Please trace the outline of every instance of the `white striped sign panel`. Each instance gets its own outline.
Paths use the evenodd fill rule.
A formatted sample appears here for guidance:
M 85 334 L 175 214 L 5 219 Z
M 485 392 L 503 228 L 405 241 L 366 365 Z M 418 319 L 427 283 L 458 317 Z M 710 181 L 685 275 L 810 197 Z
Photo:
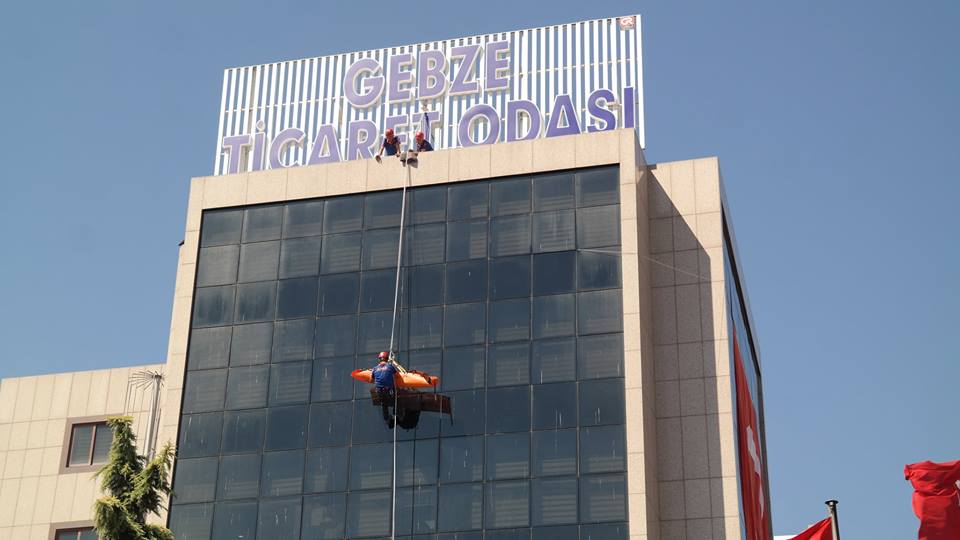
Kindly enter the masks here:
M 225 69 L 223 81 L 214 174 L 292 166 L 369 157 L 378 147 L 385 128 L 393 126 L 404 141 L 415 130 L 423 130 L 436 149 L 633 126 L 644 146 L 640 16 L 624 16 L 305 59 Z M 434 78 L 416 76 L 432 50 Z M 427 83 L 438 83 L 427 99 L 420 99 Z M 421 122 L 424 107 L 432 115 L 429 129 Z M 359 94 L 370 103 L 360 103 Z M 397 63 L 402 57 L 413 61 Z M 373 68 L 357 70 L 361 65 Z

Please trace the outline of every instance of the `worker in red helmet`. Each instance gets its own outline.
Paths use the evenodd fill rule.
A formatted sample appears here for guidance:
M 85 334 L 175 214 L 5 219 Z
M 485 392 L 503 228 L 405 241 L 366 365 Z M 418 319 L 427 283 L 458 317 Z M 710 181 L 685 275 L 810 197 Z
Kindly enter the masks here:
M 390 414 L 389 407 L 394 403 L 395 397 L 395 376 L 398 371 L 390 355 L 387 351 L 379 352 L 378 359 L 378 364 L 372 368 L 372 375 L 375 385 L 375 389 L 381 404 L 384 420 L 387 424 L 389 428 L 393 428 L 395 423 L 394 416 Z
M 425 135 L 425 131 L 419 131 L 415 134 L 414 149 L 409 152 L 406 161 L 408 163 L 413 163 L 417 161 L 417 157 L 420 152 L 424 152 L 433 151 L 434 149 L 432 145 Z M 422 129 L 429 132 L 430 124 L 425 102 L 421 107 L 423 111 L 423 119 L 421 125 Z
M 381 162 L 381 157 L 385 152 L 388 157 L 389 156 L 399 155 L 400 145 L 400 140 L 396 137 L 392 128 L 388 128 L 385 132 L 384 138 L 378 153 L 375 157 L 378 162 Z

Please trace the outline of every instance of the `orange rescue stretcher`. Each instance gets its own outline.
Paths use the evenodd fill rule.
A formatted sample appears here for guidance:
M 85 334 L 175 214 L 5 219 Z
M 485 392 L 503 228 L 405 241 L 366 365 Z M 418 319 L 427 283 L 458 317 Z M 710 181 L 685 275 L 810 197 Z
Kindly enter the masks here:
M 398 369 L 397 373 L 394 375 L 395 387 L 400 388 L 416 389 L 423 388 L 433 388 L 437 386 L 439 382 L 439 377 L 415 370 L 408 370 Z M 373 383 L 372 367 L 367 369 L 356 369 L 350 374 L 353 378 L 359 381 L 369 383 Z

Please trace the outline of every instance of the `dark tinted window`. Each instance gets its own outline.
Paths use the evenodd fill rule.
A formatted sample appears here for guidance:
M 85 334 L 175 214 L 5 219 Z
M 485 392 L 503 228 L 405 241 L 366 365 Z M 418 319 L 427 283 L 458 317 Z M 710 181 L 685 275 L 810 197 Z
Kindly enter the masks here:
M 227 374 L 227 369 L 189 372 L 186 377 L 183 397 L 182 410 L 184 414 L 219 410 L 223 408 Z
M 447 189 L 445 186 L 436 186 L 438 187 L 425 188 L 413 190 L 408 192 L 408 210 L 410 213 L 410 223 L 414 224 L 441 221 L 445 219 L 446 211 Z
M 486 480 L 499 480 L 515 478 L 527 478 L 529 474 L 530 437 L 528 433 L 515 433 L 490 436 L 486 437 Z
M 263 323 L 234 326 L 231 346 L 230 361 L 230 366 L 240 366 L 267 363 L 270 359 L 272 348 L 274 327 L 274 323 Z
M 319 295 L 318 314 L 323 315 L 333 315 L 354 313 L 357 307 L 359 292 L 359 279 L 358 274 L 351 273 L 325 276 L 321 277 L 319 284 Z
M 525 480 L 486 483 L 484 523 L 486 528 L 519 527 L 529 525 L 529 483 Z
M 568 251 L 564 252 L 537 255 L 533 256 L 533 295 L 545 295 L 571 292 L 575 290 L 576 252 Z
M 532 468 L 533 476 L 539 477 L 546 476 L 571 475 L 577 473 L 577 429 L 563 430 L 535 431 L 532 435 Z
M 218 461 L 216 457 L 206 457 L 193 459 L 178 459 L 174 480 L 178 486 L 174 497 L 179 502 L 183 503 L 213 501 L 215 496 Z
M 236 244 L 240 242 L 241 230 L 243 219 L 243 210 L 215 210 L 204 212 L 200 243 L 201 247 L 231 244 Z
M 306 457 L 306 467 L 304 475 L 304 490 L 309 493 L 318 492 L 344 491 L 347 486 L 348 470 L 348 447 L 330 447 L 308 450 Z
M 531 381 L 536 384 L 574 380 L 576 373 L 575 362 L 577 349 L 574 339 L 569 338 L 533 341 L 531 363 Z
M 178 456 L 182 458 L 209 456 L 217 455 L 220 447 L 220 436 L 223 414 L 218 412 L 193 415 L 186 415 L 182 418 L 180 428 L 180 439 L 177 448 Z
M 623 367 L 624 355 L 622 334 L 603 334 L 605 335 L 588 336 L 582 337 L 578 342 L 578 379 L 589 379 L 615 377 L 624 377 Z
M 483 479 L 484 456 L 483 458 L 484 442 L 483 437 L 462 437 L 444 438 L 440 445 L 440 481 L 445 483 L 478 481 Z
M 575 330 L 575 296 L 571 294 L 535 297 L 533 304 L 533 338 L 538 339 L 573 335 Z
M 579 384 L 580 420 L 580 425 L 585 426 L 615 424 L 623 424 L 625 412 L 624 389 L 623 381 L 619 379 L 606 379 L 608 380 L 588 381 Z
M 353 386 L 350 374 L 354 368 L 354 357 L 348 357 L 315 359 L 313 363 L 312 390 L 312 401 L 337 401 L 351 398 L 353 393 Z
M 304 447 L 307 429 L 307 406 L 290 406 L 288 407 L 275 407 L 268 410 L 266 441 L 265 449 L 270 450 L 294 449 Z
M 573 523 L 577 523 L 577 503 L 578 497 L 576 477 L 562 477 L 560 478 L 539 478 L 531 481 L 532 487 L 531 497 L 532 501 L 532 525 L 537 526 Z
M 451 303 L 481 301 L 486 299 L 487 273 L 487 260 L 478 260 L 447 264 L 446 272 L 446 302 Z
M 618 472 L 626 469 L 626 456 L 624 426 L 620 425 L 612 426 L 584 427 L 580 431 L 580 470 L 582 474 L 606 472 Z
M 579 256 L 579 290 L 612 288 L 621 286 L 621 264 L 619 252 L 609 253 L 601 251 L 580 251 Z
M 431 224 L 411 227 L 405 232 L 404 260 L 406 265 L 422 265 L 440 263 L 444 262 L 445 251 L 446 226 L 442 223 Z
M 577 247 L 582 248 L 594 248 L 619 245 L 620 239 L 619 205 L 578 209 L 577 214 Z
M 236 286 L 223 286 L 197 289 L 194 296 L 193 327 L 216 326 L 233 323 L 235 292 L 236 294 Z
M 395 227 L 399 226 L 402 203 L 401 192 L 395 191 L 367 195 L 364 208 L 364 228 L 378 228 Z
M 620 332 L 622 328 L 622 295 L 620 290 L 606 290 L 600 291 L 580 293 L 577 300 L 578 310 L 578 332 L 580 335 L 611 332 Z
M 236 499 L 256 497 L 259 491 L 261 456 L 257 454 L 242 454 L 244 455 L 225 456 L 221 458 L 218 478 L 217 499 Z
M 228 364 L 229 358 L 231 336 L 232 332 L 230 327 L 220 327 L 218 328 L 199 329 L 193 332 L 191 336 L 188 357 L 188 369 L 206 369 L 224 367 Z
M 357 271 L 359 268 L 362 237 L 361 233 L 348 233 L 327 236 L 323 237 L 320 271 L 325 274 Z
M 315 315 L 317 308 L 317 279 L 311 277 L 279 281 L 276 319 L 290 319 Z
M 469 530 L 482 528 L 483 504 L 483 495 L 482 484 L 476 483 L 466 484 L 441 485 L 439 491 L 438 518 L 438 531 L 444 531 Z
M 301 531 L 301 538 L 322 540 L 334 540 L 342 538 L 344 534 L 344 524 L 346 512 L 346 495 L 342 493 L 334 493 L 305 497 L 303 503 L 303 519 Z
M 269 242 L 260 242 L 252 244 L 244 244 L 241 248 L 240 252 L 238 282 L 250 282 L 276 279 L 278 274 L 279 257 L 281 244 L 278 240 Z
M 530 301 L 525 298 L 490 302 L 488 330 L 488 341 L 493 342 L 528 340 L 530 333 Z
M 351 196 L 331 199 L 327 199 L 323 217 L 324 223 L 324 233 L 328 234 L 339 232 L 360 230 L 363 216 L 362 210 L 363 200 L 362 196 Z
M 266 415 L 264 410 L 257 410 L 253 411 L 229 411 L 224 413 L 221 453 L 225 454 L 257 451 L 262 448 L 266 422 Z
M 613 204 L 619 204 L 619 194 L 618 190 L 619 178 L 619 170 L 615 167 L 608 167 L 577 173 L 577 192 L 578 206 L 591 206 Z
M 580 479 L 580 513 L 582 522 L 623 521 L 626 517 L 626 482 L 623 474 L 609 475 L 585 476 Z
M 530 195 L 531 191 L 529 178 L 522 178 L 515 180 L 499 180 L 491 183 L 491 211 L 492 215 L 497 216 L 511 214 L 522 214 L 529 213 L 530 209 Z
M 311 353 L 314 347 L 314 319 L 300 319 L 296 320 L 277 322 L 275 326 L 272 357 L 272 362 L 283 362 L 311 359 Z
M 301 517 L 301 500 L 298 496 L 294 498 L 274 499 L 266 499 L 261 501 L 259 507 L 259 515 L 257 540 L 284 540 L 297 537 L 299 533 Z
M 215 506 L 212 540 L 235 540 L 253 538 L 256 532 L 257 522 L 257 502 L 241 502 L 219 503 Z
M 488 208 L 488 183 L 472 183 L 450 186 L 448 190 L 448 199 L 447 212 L 448 220 L 460 220 L 487 216 Z
M 301 449 L 296 451 L 270 452 L 264 454 L 261 470 L 261 496 L 278 496 L 298 494 L 302 492 L 302 487 L 304 467 L 304 453 Z
M 281 246 L 280 256 L 279 277 L 284 278 L 316 275 L 319 271 L 319 266 L 322 242 L 320 237 L 309 237 L 284 240 Z
M 355 347 L 356 316 L 348 315 L 349 316 L 324 317 L 317 320 L 316 326 L 315 355 L 321 357 L 353 355 Z
M 482 388 L 484 384 L 485 360 L 485 348 L 481 346 L 468 346 L 468 347 L 447 348 L 443 357 L 443 364 L 441 384 L 444 390 L 457 390 L 473 388 Z
M 310 406 L 309 446 L 313 447 L 322 446 L 331 446 L 345 444 L 349 441 L 352 421 L 352 402 L 335 402 L 333 403 L 317 403 Z
M 237 323 L 273 320 L 275 315 L 276 295 L 277 283 L 272 281 L 242 284 L 237 287 L 237 294 L 235 320 Z
M 269 366 L 261 365 L 257 366 L 230 368 L 229 373 L 225 408 L 230 409 L 241 409 L 258 408 L 266 406 L 267 400 L 267 383 L 269 375 Z
M 405 271 L 405 296 L 409 305 L 417 306 L 441 304 L 443 302 L 445 265 L 438 265 L 410 268 Z
M 478 220 L 476 221 L 452 222 L 447 225 L 446 261 L 455 261 L 487 257 L 487 220 Z
M 239 257 L 239 247 L 234 245 L 201 248 L 199 252 L 199 258 L 197 270 L 196 283 L 197 287 L 231 284 L 236 282 Z
M 259 242 L 267 240 L 274 240 L 280 238 L 283 207 L 278 205 L 271 205 L 251 208 L 247 209 L 244 216 L 242 242 Z
M 283 225 L 283 237 L 286 238 L 318 235 L 322 233 L 323 213 L 323 201 L 306 201 L 290 203 L 286 204 Z
M 492 388 L 487 391 L 487 432 L 491 433 L 521 431 L 530 429 L 530 397 L 529 386 L 519 386 L 517 387 Z
M 560 429 L 576 426 L 576 408 L 577 396 L 575 382 L 534 385 L 533 390 L 533 426 L 534 430 L 547 429 Z
M 362 262 L 361 268 L 365 270 L 370 269 L 374 269 L 396 267 L 399 238 L 399 229 L 394 228 L 390 229 L 374 230 L 365 232 L 363 236 Z
M 485 304 L 479 303 L 477 304 L 466 304 L 449 306 L 445 309 L 444 332 L 444 345 L 449 346 L 467 345 L 484 342 L 485 334 Z
M 518 297 L 525 297 L 530 295 L 530 256 L 521 256 L 519 257 L 511 257 L 491 260 L 489 268 L 490 278 L 490 296 L 491 300 Z
M 491 236 L 490 255 L 494 257 L 529 253 L 531 244 L 530 237 L 530 217 L 525 215 L 494 218 L 490 223 L 490 232 Z
M 360 311 L 375 311 L 392 309 L 394 301 L 394 297 L 396 272 L 388 269 L 379 271 L 363 272 L 361 279 L 361 292 Z
M 530 361 L 529 354 L 530 347 L 528 342 L 524 341 L 519 343 L 509 343 L 489 346 L 487 363 L 488 369 L 487 386 L 503 386 L 523 384 L 528 384 L 529 380 Z
M 575 247 L 575 218 L 573 210 L 559 210 L 534 214 L 532 231 L 533 237 L 533 252 L 545 252 L 571 250 Z
M 269 404 L 274 405 L 309 402 L 311 386 L 310 382 L 312 368 L 311 361 L 271 365 Z
M 561 173 L 538 176 L 533 179 L 533 194 L 534 210 L 538 212 L 552 210 L 572 208 L 575 202 L 573 173 Z

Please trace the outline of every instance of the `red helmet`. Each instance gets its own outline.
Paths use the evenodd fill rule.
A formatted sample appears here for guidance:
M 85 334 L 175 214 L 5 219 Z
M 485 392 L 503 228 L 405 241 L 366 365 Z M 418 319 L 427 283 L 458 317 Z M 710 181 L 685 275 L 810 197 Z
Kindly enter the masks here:
M 394 136 L 394 131 L 392 128 L 388 128 L 385 133 L 386 137 L 389 138 L 393 138 Z
M 389 353 L 385 351 L 381 352 L 380 352 L 378 356 L 378 359 L 382 360 L 386 360 L 389 359 Z
M 416 139 L 419 143 L 419 141 L 423 141 L 425 137 L 424 133 L 422 131 L 418 131 L 415 136 Z

